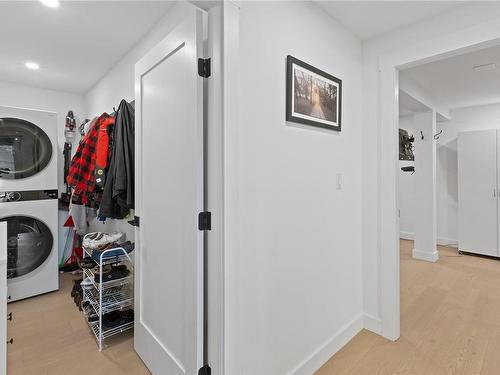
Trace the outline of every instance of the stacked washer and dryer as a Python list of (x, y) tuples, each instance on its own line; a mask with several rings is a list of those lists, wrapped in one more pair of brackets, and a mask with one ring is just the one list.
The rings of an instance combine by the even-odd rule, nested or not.
[(0, 222), (7, 222), (7, 277), (9, 302), (52, 291), (58, 290), (58, 248), (57, 244), (58, 216), (57, 165), (57, 118), (56, 113), (0, 106)]

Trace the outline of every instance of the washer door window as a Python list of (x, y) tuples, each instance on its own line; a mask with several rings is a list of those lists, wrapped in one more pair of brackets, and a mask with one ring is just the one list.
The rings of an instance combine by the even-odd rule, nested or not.
[(47, 225), (38, 219), (26, 216), (10, 216), (0, 219), (0, 221), (7, 221), (7, 277), (11, 279), (25, 275), (33, 271), (43, 264), (50, 254), (53, 246), (53, 237), (51, 232)]
[(44, 131), (34, 124), (24, 120), (15, 118), (0, 118), (0, 178), (5, 179), (20, 179), (32, 176), (43, 170), (49, 163), (51, 159), (53, 150), (50, 139)]

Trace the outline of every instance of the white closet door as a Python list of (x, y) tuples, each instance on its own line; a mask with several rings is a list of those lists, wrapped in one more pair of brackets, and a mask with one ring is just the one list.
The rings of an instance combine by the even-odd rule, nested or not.
[(458, 134), (458, 161), (459, 215), (459, 248), (464, 251), (487, 255), (498, 256), (498, 250), (497, 177), (497, 130), (486, 130), (484, 131), (464, 132)]
[(136, 64), (136, 215), (140, 217), (140, 226), (136, 232), (137, 249), (135, 271), (136, 280), (135, 327), (135, 349), (152, 373), (160, 375), (196, 374), (202, 363), (202, 263), (203, 235), (198, 229), (198, 213), (203, 211), (203, 79), (198, 75), (197, 64), (198, 57), (202, 57), (203, 29), (203, 14), (194, 8), (192, 13), (160, 43)]

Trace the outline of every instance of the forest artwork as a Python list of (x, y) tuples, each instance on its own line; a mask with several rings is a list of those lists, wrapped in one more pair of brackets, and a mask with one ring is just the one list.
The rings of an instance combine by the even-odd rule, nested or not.
[(341, 129), (341, 109), (342, 81), (335, 77), (299, 60), (291, 56), (287, 56), (287, 79), (286, 120), (340, 131)]

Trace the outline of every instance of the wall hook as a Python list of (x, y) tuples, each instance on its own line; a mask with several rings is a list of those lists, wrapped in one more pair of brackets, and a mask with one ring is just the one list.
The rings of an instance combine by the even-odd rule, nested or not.
[(422, 131), (420, 131), (421, 135), (421, 139), (424, 140), (424, 136)]
[(443, 130), (440, 131), (440, 132), (434, 135), (434, 140), (437, 140), (441, 137), (439, 137), (443, 132)]

